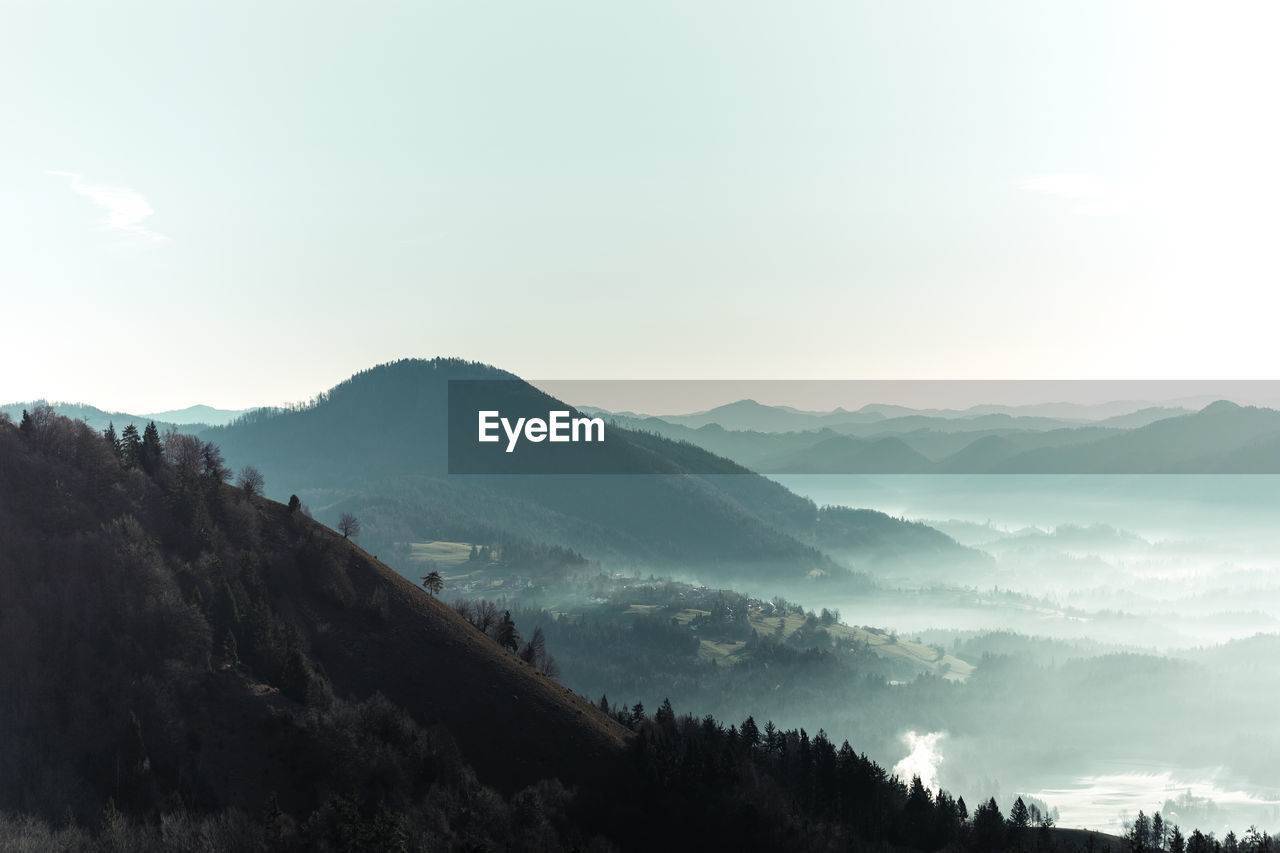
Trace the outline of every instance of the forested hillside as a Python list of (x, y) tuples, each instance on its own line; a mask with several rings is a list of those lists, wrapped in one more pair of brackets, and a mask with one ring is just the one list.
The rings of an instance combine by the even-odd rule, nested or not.
[(693, 445), (642, 432), (611, 428), (599, 463), (606, 472), (529, 476), (525, 474), (448, 476), (449, 382), (492, 382), (495, 407), (507, 399), (513, 410), (569, 408), (503, 371), (476, 362), (403, 360), (360, 373), (304, 406), (288, 410), (260, 410), (227, 427), (203, 432), (202, 436), (218, 443), (235, 466), (251, 463), (262, 468), (269, 492), (280, 499), (296, 491), (326, 519), (346, 509), (368, 520), (367, 540), (378, 553), (390, 553), (396, 541), (475, 540), (474, 529), (484, 527), (490, 540), (564, 546), (592, 559), (671, 572), (695, 572), (717, 578), (769, 578), (792, 583), (817, 575), (855, 584), (863, 582), (825, 552), (829, 548), (866, 557), (887, 553), (947, 551), (960, 558), (971, 554), (943, 535), (921, 538), (917, 528), (880, 513), (867, 513), (858, 525), (814, 525), (824, 511), (780, 485)]

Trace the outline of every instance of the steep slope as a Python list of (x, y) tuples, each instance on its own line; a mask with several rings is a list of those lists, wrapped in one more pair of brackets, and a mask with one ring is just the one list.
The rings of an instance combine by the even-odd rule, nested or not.
[(329, 529), (272, 501), (256, 501), (266, 535), (275, 530), (274, 551), (295, 554), (294, 562), (284, 559), (264, 582), (284, 614), (299, 625), (316, 661), (333, 683), (335, 692), (365, 697), (380, 693), (404, 708), (424, 725), (443, 724), (484, 781), (509, 791), (552, 776), (566, 781), (593, 779), (622, 748), (626, 731), (592, 705), (508, 652), (444, 604)]
[(473, 766), (483, 782), (511, 791), (549, 777), (593, 786), (614, 771), (627, 735), (617, 722), (507, 652), (445, 606), (333, 532), (292, 509), (225, 485), (216, 449), (195, 439), (167, 444), (163, 459), (127, 460), (85, 425), (41, 414), (24, 431), (0, 422), (0, 808), (60, 815), (66, 809), (92, 820), (109, 796), (129, 811), (144, 812), (176, 801), (198, 810), (235, 807), (257, 814), (274, 790), (286, 810), (307, 813), (335, 794), (411, 803), (460, 761)]

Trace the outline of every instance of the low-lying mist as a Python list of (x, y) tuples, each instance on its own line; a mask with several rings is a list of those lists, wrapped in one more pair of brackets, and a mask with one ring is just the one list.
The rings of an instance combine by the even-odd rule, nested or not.
[[(1280, 776), (1269, 759), (1280, 747), (1272, 721), (1280, 687), (1280, 476), (910, 476), (778, 477), (790, 488), (824, 505), (872, 506), (900, 517), (929, 524), (992, 558), (986, 561), (900, 559), (850, 565), (873, 576), (881, 588), (867, 595), (825, 595), (817, 584), (799, 600), (809, 608), (838, 608), (846, 623), (874, 625), (948, 650), (977, 668), (956, 690), (925, 693), (916, 685), (901, 685), (896, 753), (882, 757), (900, 773), (936, 774), (937, 785), (970, 796), (1028, 794), (1059, 810), (1062, 824), (1115, 830), (1139, 811), (1163, 811), (1172, 822), (1214, 831), (1280, 824)], [(887, 751), (894, 745), (882, 735), (874, 740)], [(811, 719), (823, 719), (824, 709), (815, 706)]]

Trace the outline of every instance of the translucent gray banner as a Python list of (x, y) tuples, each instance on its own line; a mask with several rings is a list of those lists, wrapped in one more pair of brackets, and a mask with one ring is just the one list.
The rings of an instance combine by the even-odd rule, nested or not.
[(1280, 381), (1238, 380), (1069, 381), (915, 380), (515, 380), (449, 382), (449, 471), (460, 474), (590, 474), (659, 473), (718, 474), (751, 471), (768, 474), (1247, 474), (1280, 472)]

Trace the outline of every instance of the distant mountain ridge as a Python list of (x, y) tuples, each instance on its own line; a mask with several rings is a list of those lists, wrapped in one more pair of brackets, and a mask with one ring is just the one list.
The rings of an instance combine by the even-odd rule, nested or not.
[(699, 445), (765, 474), (837, 473), (847, 474), (928, 473), (981, 474), (1035, 473), (1042, 474), (1119, 473), (1280, 473), (1280, 411), (1239, 405), (1223, 400), (1193, 412), (1178, 408), (1151, 407), (1093, 422), (1070, 425), (1051, 420), (985, 414), (970, 418), (944, 419), (914, 414), (888, 418), (873, 423), (803, 431), (773, 432), (728, 429), (716, 423), (695, 429), (658, 418), (618, 419), (619, 424)]
[(252, 411), (219, 409), (203, 405), (194, 405), (184, 409), (146, 414), (137, 414), (121, 412), (108, 412), (93, 406), (81, 403), (51, 403), (45, 399), (32, 401), (4, 404), (0, 409), (16, 420), (20, 417), (23, 410), (30, 410), (39, 405), (48, 405), (60, 414), (83, 421), (93, 428), (101, 430), (113, 423), (118, 432), (131, 423), (140, 429), (150, 422), (155, 421), (158, 428), (224, 425)]
[(225, 425), (253, 410), (249, 409), (232, 410), (216, 408), (201, 404), (197, 404), (183, 409), (173, 410), (148, 414), (141, 416), (151, 420), (182, 425), (205, 425), (214, 426)]
[[(855, 410), (837, 408), (831, 411), (806, 411), (787, 406), (763, 404), (751, 399), (740, 400), (703, 411), (685, 414), (651, 415), (593, 409), (588, 410), (633, 419), (657, 418), (667, 423), (696, 429), (714, 424), (729, 430), (765, 432), (807, 431), (828, 428), (840, 431), (867, 434), (876, 429), (903, 430), (926, 424), (938, 425), (950, 429), (976, 429), (1013, 420), (1026, 427), (1045, 429), (1113, 422), (1115, 426), (1140, 426), (1162, 417), (1190, 413), (1214, 401), (1215, 397), (1195, 397), (1160, 402), (1121, 400), (1097, 404), (1081, 404), (1068, 402), (1015, 405), (980, 404), (964, 409), (919, 408), (890, 404), (867, 404)], [(887, 422), (898, 422), (891, 428)]]
[(994, 473), (1280, 473), (1276, 458), (1267, 449), (1280, 440), (1280, 411), (1253, 407), (1243, 407), (1228, 401), (1217, 401), (1196, 413), (1160, 420), (1143, 427), (1076, 446), (1039, 449), (1022, 453), (997, 465)]

